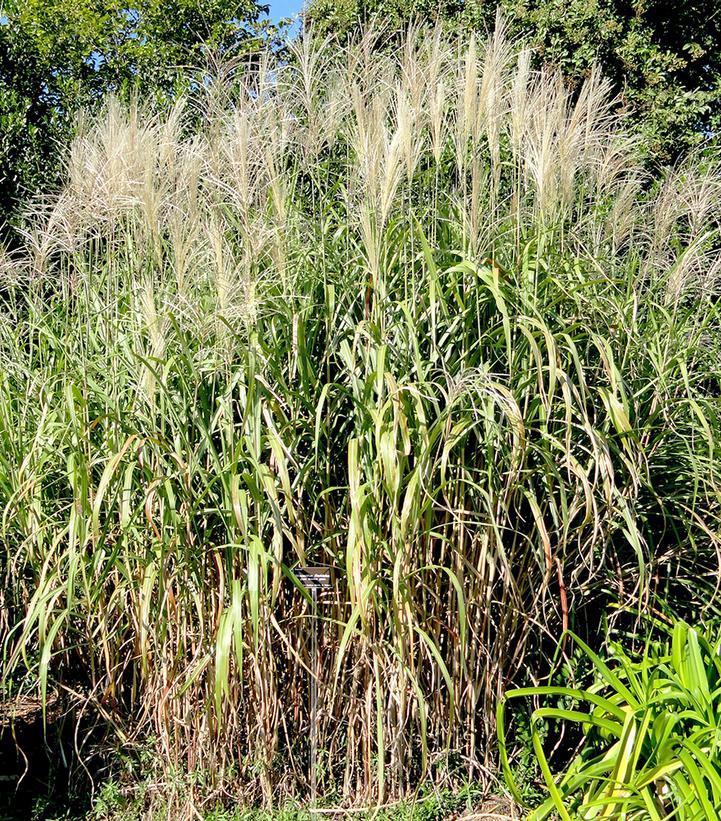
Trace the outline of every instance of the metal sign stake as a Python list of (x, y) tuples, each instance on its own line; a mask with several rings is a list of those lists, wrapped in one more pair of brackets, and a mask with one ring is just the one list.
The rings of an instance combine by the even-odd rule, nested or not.
[(318, 659), (318, 630), (317, 605), (318, 589), (314, 586), (311, 590), (313, 604), (312, 609), (312, 619), (313, 623), (312, 638), (313, 673), (310, 677), (310, 760), (310, 779), (311, 807), (315, 809), (317, 802), (317, 752), (318, 732), (317, 697)]

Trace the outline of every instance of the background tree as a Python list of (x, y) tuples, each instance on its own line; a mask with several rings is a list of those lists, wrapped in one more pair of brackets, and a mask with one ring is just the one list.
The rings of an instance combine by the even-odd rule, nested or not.
[(691, 0), (682, 4), (664, 0), (466, 0), (335, 0), (311, 0), (305, 18), (324, 33), (334, 32), (344, 41), (364, 22), (375, 17), (394, 27), (412, 18), (440, 20), (459, 30), (491, 28), (498, 6), (503, 11), (515, 35), (525, 37), (537, 53), (538, 63), (560, 67), (571, 86), (580, 85), (595, 63), (600, 63), (606, 76), (613, 81), (623, 107), (628, 110), (632, 124), (643, 136), (642, 148), (648, 159), (665, 163), (674, 161), (679, 155), (717, 135), (721, 124), (721, 0)]
[(274, 27), (258, 20), (267, 8), (254, 0), (139, 0), (131, 6), (123, 0), (7, 0), (0, 8), (0, 225), (11, 216), (25, 196), (52, 185), (59, 170), (59, 148), (69, 137), (79, 108), (95, 106), (108, 91), (124, 96), (137, 91), (149, 102), (161, 105), (190, 82), (189, 67), (202, 65), (210, 53), (223, 57), (256, 48), (259, 40), (273, 35)]

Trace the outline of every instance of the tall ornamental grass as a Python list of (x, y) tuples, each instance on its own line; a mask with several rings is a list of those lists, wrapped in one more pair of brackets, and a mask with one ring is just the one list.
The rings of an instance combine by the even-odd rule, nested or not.
[[(247, 71), (221, 73), (163, 117), (108, 101), (105, 117), (84, 124), (68, 153), (65, 188), (36, 207), (17, 249), (0, 257), (0, 619), (4, 692), (60, 693), (125, 745), (150, 742), (167, 768), (198, 773), (183, 801), (216, 788), (255, 801), (304, 792), (308, 781), (308, 676), (319, 677), (319, 791), (341, 801), (381, 801), (459, 773), (479, 779), (493, 758), (494, 704), (510, 682), (538, 684), (566, 626), (594, 640), (607, 601), (646, 611), (713, 607), (719, 578), (720, 520), (719, 319), (721, 180), (716, 163), (693, 158), (655, 180), (643, 174), (603, 77), (593, 74), (574, 97), (555, 74), (532, 71), (529, 54), (507, 40), (501, 22), (489, 40), (449, 41), (441, 32), (411, 29), (393, 54), (380, 52), (372, 29), (346, 49), (304, 33), (286, 66), (262, 54)], [(332, 565), (335, 589), (320, 596), (319, 665), (310, 654), (310, 602), (293, 572), (302, 565)]]

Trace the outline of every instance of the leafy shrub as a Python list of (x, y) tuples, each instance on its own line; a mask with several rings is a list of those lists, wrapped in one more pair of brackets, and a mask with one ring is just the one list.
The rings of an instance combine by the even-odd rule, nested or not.
[[(505, 712), (510, 701), (532, 697), (572, 704), (537, 707), (532, 714), (532, 743), (550, 795), (528, 818), (539, 821), (557, 814), (563, 820), (600, 818), (704, 820), (716, 821), (721, 808), (721, 636), (717, 626), (700, 630), (679, 621), (674, 625), (670, 640), (649, 642), (642, 656), (627, 654), (621, 646), (614, 644), (608, 663), (570, 632), (569, 637), (578, 643), (595, 667), (596, 679), (589, 688), (552, 686), (511, 689), (499, 703), (497, 714), (501, 760), (508, 785), (518, 800), (522, 800), (510, 767), (506, 741)], [(581, 748), (561, 775), (554, 777), (539, 734), (539, 727), (550, 719), (577, 725), (585, 733)]]

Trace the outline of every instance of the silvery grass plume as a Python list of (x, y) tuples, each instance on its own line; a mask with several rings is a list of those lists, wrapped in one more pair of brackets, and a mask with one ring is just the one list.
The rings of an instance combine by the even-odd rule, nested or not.
[[(500, 23), (491, 38), (450, 39), (438, 29), (410, 28), (393, 54), (375, 49), (383, 33), (370, 28), (347, 47), (305, 31), (286, 66), (264, 54), (244, 81), (227, 71), (161, 116), (108, 99), (104, 116), (83, 122), (68, 152), (65, 187), (30, 212), (16, 251), (0, 256), (0, 470), (3, 686), (47, 694), (57, 688), (122, 744), (157, 744), (158, 774), (148, 806), (182, 818), (216, 795), (266, 803), (308, 791), (308, 675), (318, 676), (319, 789), (359, 804), (406, 794), (419, 784), (487, 777), (492, 760), (493, 704), (509, 682), (548, 676), (557, 639), (571, 622), (593, 626), (606, 602), (653, 613), (661, 598), (715, 608), (719, 544), (718, 291), (719, 166), (692, 157), (659, 181), (645, 177), (604, 80), (596, 71), (575, 95), (552, 72), (539, 73)], [(293, 573), (306, 564), (333, 565), (337, 586), (320, 597), (319, 661), (309, 656), (309, 602)]]

